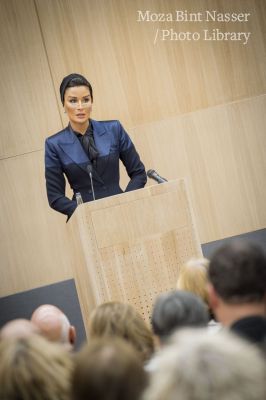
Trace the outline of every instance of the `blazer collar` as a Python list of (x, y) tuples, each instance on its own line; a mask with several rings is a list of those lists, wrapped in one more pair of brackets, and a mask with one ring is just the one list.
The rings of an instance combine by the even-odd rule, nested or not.
[[(90, 159), (88, 157), (75, 133), (73, 131), (70, 125), (67, 126), (63, 132), (59, 145), (64, 152), (82, 169), (88, 173), (87, 168), (88, 165), (92, 165)], [(100, 130), (98, 124), (93, 124), (93, 129), (96, 128), (93, 134), (100, 135), (105, 134), (105, 129)], [(92, 167), (92, 174), (95, 179), (102, 183), (104, 183), (93, 166)]]
[[(60, 141), (60, 144), (73, 144), (77, 138), (77, 137), (73, 131), (73, 130), (70, 124), (63, 130), (64, 135), (62, 137), (62, 141)], [(93, 132), (95, 136), (101, 136), (106, 133), (106, 130), (104, 126), (97, 121), (91, 119), (90, 121), (92, 125), (93, 128)]]

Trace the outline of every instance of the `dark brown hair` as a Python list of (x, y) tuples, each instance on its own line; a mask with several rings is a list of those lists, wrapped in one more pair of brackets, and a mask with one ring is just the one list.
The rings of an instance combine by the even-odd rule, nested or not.
[(72, 400), (126, 400), (138, 400), (147, 384), (147, 378), (143, 368), (142, 363), (132, 346), (120, 338), (109, 338), (92, 339), (87, 343), (76, 357), (76, 367), (75, 365), (72, 381)]
[(261, 302), (265, 296), (266, 290), (266, 256), (262, 249), (255, 244), (243, 241), (233, 241), (225, 244), (216, 251), (211, 259), (209, 267), (209, 279), (219, 296), (224, 300), (229, 303)]

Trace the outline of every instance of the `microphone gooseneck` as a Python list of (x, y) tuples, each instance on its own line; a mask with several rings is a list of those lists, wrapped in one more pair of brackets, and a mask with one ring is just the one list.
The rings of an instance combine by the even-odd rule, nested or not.
[(86, 170), (87, 168), (87, 171), (90, 177), (91, 187), (92, 188), (93, 200), (95, 200), (95, 195), (93, 183), (92, 174), (92, 166), (89, 164), (88, 163)]

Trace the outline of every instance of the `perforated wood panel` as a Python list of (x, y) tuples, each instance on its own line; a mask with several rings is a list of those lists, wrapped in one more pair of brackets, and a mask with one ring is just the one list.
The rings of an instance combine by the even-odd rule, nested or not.
[[(141, 0), (137, 1), (119, 0), (90, 1), (86, 0), (0, 0), (1, 93), (0, 178), (1, 185), (0, 214), (1, 238), (0, 246), (1, 262), (0, 296), (4, 296), (73, 277), (69, 262), (71, 249), (65, 237), (65, 216), (55, 212), (48, 207), (45, 189), (43, 156), (44, 138), (60, 130), (68, 123), (59, 96), (59, 85), (64, 75), (73, 71), (83, 73), (92, 81), (94, 92), (94, 105), (92, 117), (96, 119), (120, 119), (132, 138), (147, 169), (153, 168), (169, 179), (187, 177), (202, 243), (264, 228), (266, 224), (266, 189), (265, 182), (266, 160), (266, 112), (266, 61), (265, 28), (266, 0), (218, 0), (214, 2), (207, 0)], [(250, 12), (248, 23), (218, 23), (214, 26), (224, 31), (251, 31), (251, 36), (247, 45), (231, 41), (192, 42), (184, 41), (169, 41), (153, 43), (155, 28), (171, 27), (169, 23), (137, 23), (137, 9), (149, 9), (155, 12), (173, 12), (177, 9), (193, 12), (203, 11), (213, 6), (218, 12)], [(201, 23), (177, 24), (183, 30), (205, 28)], [(128, 183), (128, 177), (122, 167), (121, 178), (123, 188)], [(83, 263), (76, 258), (75, 270), (79, 268), (84, 278)], [(80, 279), (80, 287), (91, 287)], [(87, 290), (86, 304), (90, 304), (90, 294)], [(76, 242), (80, 243), (79, 231)], [(138, 192), (133, 196), (144, 196)]]
[[(75, 243), (75, 252), (84, 252), (84, 263), (82, 271), (80, 267), (76, 278), (79, 283), (81, 302), (84, 298), (83, 292), (91, 291), (95, 303), (89, 307), (85, 304), (86, 310), (107, 301), (116, 300), (130, 303), (148, 320), (150, 315), (151, 307), (157, 294), (175, 288), (180, 265), (193, 256), (201, 256), (201, 251), (188, 198), (185, 181), (179, 180), (129, 193), (83, 205), (75, 214), (70, 224), (70, 240), (73, 229), (72, 225), (78, 226), (80, 237), (80, 248), (77, 239)], [(82, 283), (86, 281), (85, 275), (89, 277), (90, 287)]]

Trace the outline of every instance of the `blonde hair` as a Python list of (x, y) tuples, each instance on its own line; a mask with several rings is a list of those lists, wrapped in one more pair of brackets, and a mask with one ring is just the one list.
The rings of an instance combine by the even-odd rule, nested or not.
[(205, 258), (197, 259), (192, 257), (187, 263), (183, 264), (180, 270), (177, 282), (177, 289), (179, 289), (191, 292), (197, 295), (208, 305), (207, 279), (208, 274), (209, 260)]
[(131, 305), (118, 302), (109, 302), (101, 304), (92, 313), (90, 321), (90, 336), (93, 338), (107, 337), (114, 336), (120, 337), (130, 342), (140, 355), (143, 361), (145, 361), (150, 358), (154, 350), (154, 345), (152, 333), (139, 313)]
[(41, 337), (32, 335), (31, 337), (15, 339), (5, 339), (0, 342), (0, 398), (7, 400), (69, 400), (69, 384), (70, 374), (72, 370), (72, 362), (69, 354), (60, 345), (52, 343)]

